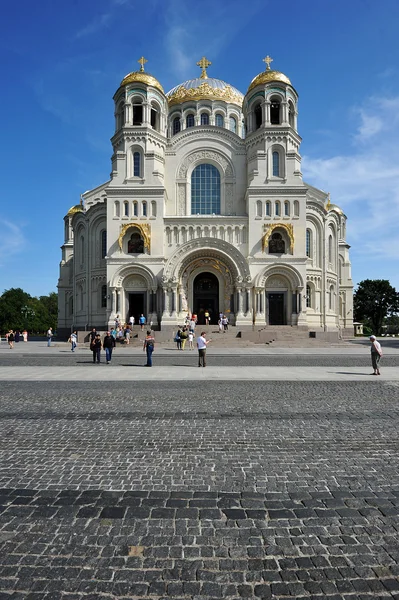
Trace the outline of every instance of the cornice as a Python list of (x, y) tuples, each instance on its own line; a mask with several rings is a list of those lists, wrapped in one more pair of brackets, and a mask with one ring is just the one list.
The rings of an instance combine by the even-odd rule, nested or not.
[(158, 132), (154, 129), (149, 127), (126, 127), (126, 126), (114, 134), (111, 138), (111, 143), (114, 145), (127, 138), (142, 138), (149, 139), (156, 142), (161, 145), (166, 146), (167, 141), (167, 137)]
[(166, 188), (162, 187), (157, 188), (151, 187), (146, 188), (140, 185), (133, 187), (123, 187), (121, 186), (108, 188), (107, 192), (109, 197), (116, 198), (114, 197), (137, 196), (163, 196)]
[(229, 129), (216, 126), (195, 126), (181, 131), (177, 134), (168, 139), (168, 149), (178, 150), (183, 145), (186, 143), (187, 139), (195, 137), (197, 139), (208, 138), (212, 140), (216, 138), (219, 141), (221, 137), (226, 139), (222, 140), (228, 142), (229, 146), (233, 145), (233, 148), (237, 150), (244, 150), (243, 155), (245, 152), (245, 141), (236, 134), (232, 133)]
[(266, 185), (261, 187), (248, 187), (247, 193), (248, 199), (252, 196), (261, 195), (277, 195), (281, 196), (290, 195), (305, 196), (307, 192), (307, 188), (287, 188), (282, 186), (278, 188), (271, 188)]
[(145, 255), (145, 257), (139, 259), (135, 258), (133, 262), (131, 256), (126, 255), (126, 256), (123, 255), (116, 258), (111, 257), (107, 258), (107, 265), (121, 265), (126, 266), (126, 264), (130, 264), (133, 266), (138, 264), (142, 265), (149, 264), (155, 264), (164, 265), (168, 260), (162, 256), (151, 256)]

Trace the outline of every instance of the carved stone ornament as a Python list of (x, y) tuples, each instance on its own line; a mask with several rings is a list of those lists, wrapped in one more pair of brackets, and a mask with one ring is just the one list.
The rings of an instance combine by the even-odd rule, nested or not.
[(283, 229), (287, 234), (289, 238), (290, 242), (290, 247), (289, 249), (291, 254), (293, 254), (294, 246), (294, 241), (293, 224), (278, 223), (274, 223), (276, 224), (265, 225), (265, 232), (262, 239), (262, 252), (264, 252), (266, 247), (267, 247), (268, 241), (270, 237), (274, 230), (279, 229)]
[(139, 230), (143, 238), (144, 242), (144, 249), (150, 252), (150, 245), (151, 237), (150, 228), (150, 224), (142, 224), (134, 222), (132, 223), (128, 223), (121, 226), (121, 228), (118, 240), (120, 251), (122, 251), (123, 243), (123, 239), (128, 230), (135, 228)]
[(186, 213), (186, 185), (184, 184), (179, 184), (178, 189), (178, 214), (184, 216)]
[(179, 169), (178, 178), (183, 179), (187, 176), (187, 171), (191, 164), (199, 161), (206, 160), (212, 160), (220, 165), (226, 177), (231, 177), (233, 174), (232, 169), (228, 162), (226, 158), (219, 153), (214, 151), (203, 150), (203, 151), (194, 152), (185, 158)]
[(143, 277), (139, 275), (131, 275), (124, 279), (123, 284), (124, 289), (126, 290), (134, 288), (142, 288), (147, 289), (147, 283)]
[(287, 288), (287, 282), (286, 282), (278, 277), (274, 276), (267, 280), (267, 288)]

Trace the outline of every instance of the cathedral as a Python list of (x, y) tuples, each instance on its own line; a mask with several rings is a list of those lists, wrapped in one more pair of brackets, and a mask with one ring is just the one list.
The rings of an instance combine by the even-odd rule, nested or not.
[(118, 314), (122, 322), (144, 314), (154, 330), (168, 330), (183, 322), (187, 313), (195, 313), (200, 324), (208, 311), (214, 324), (222, 312), (238, 330), (281, 326), (340, 335), (353, 332), (353, 287), (348, 245), (346, 241), (346, 216), (338, 206), (332, 203), (328, 194), (303, 181), (301, 172), (300, 137), (298, 130), (298, 94), (287, 75), (271, 68), (272, 59), (267, 55), (264, 70), (252, 79), (245, 94), (224, 81), (210, 76), (211, 62), (204, 57), (197, 63), (200, 70), (197, 77), (183, 82), (166, 93), (159, 80), (145, 70), (145, 57), (139, 59), (140, 68), (124, 77), (114, 96), (115, 130), (111, 140), (113, 150), (110, 179), (82, 195), (80, 203), (72, 207), (64, 218), (64, 238), (58, 286), (59, 311), (58, 334), (68, 336), (72, 328), (82, 330), (94, 327), (103, 332), (113, 324)]

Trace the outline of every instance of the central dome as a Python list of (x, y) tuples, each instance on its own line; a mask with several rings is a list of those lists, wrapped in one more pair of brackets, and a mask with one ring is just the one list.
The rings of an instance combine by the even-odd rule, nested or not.
[(166, 94), (169, 105), (180, 104), (191, 100), (195, 101), (204, 99), (211, 100), (220, 100), (231, 103), (238, 104), (241, 108), (244, 97), (242, 93), (237, 89), (224, 81), (219, 79), (206, 77), (207, 78), (199, 77), (200, 78), (190, 79), (175, 87)]

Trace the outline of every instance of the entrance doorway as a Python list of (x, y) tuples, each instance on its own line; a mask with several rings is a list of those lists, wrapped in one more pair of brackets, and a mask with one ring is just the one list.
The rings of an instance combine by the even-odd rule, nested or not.
[(285, 325), (284, 299), (284, 293), (268, 293), (269, 318), (269, 325)]
[(145, 301), (146, 297), (146, 292), (135, 292), (133, 293), (129, 293), (129, 310), (127, 316), (126, 322), (130, 322), (129, 321), (130, 316), (133, 316), (135, 320), (135, 324), (137, 325), (139, 321), (139, 317), (143, 314), (147, 319), (146, 310), (146, 305)]
[(200, 274), (195, 278), (193, 286), (193, 311), (197, 316), (199, 324), (205, 324), (205, 312), (208, 311), (210, 315), (210, 320), (212, 324), (217, 323), (219, 308), (219, 282), (217, 277), (213, 273), (205, 272)]

